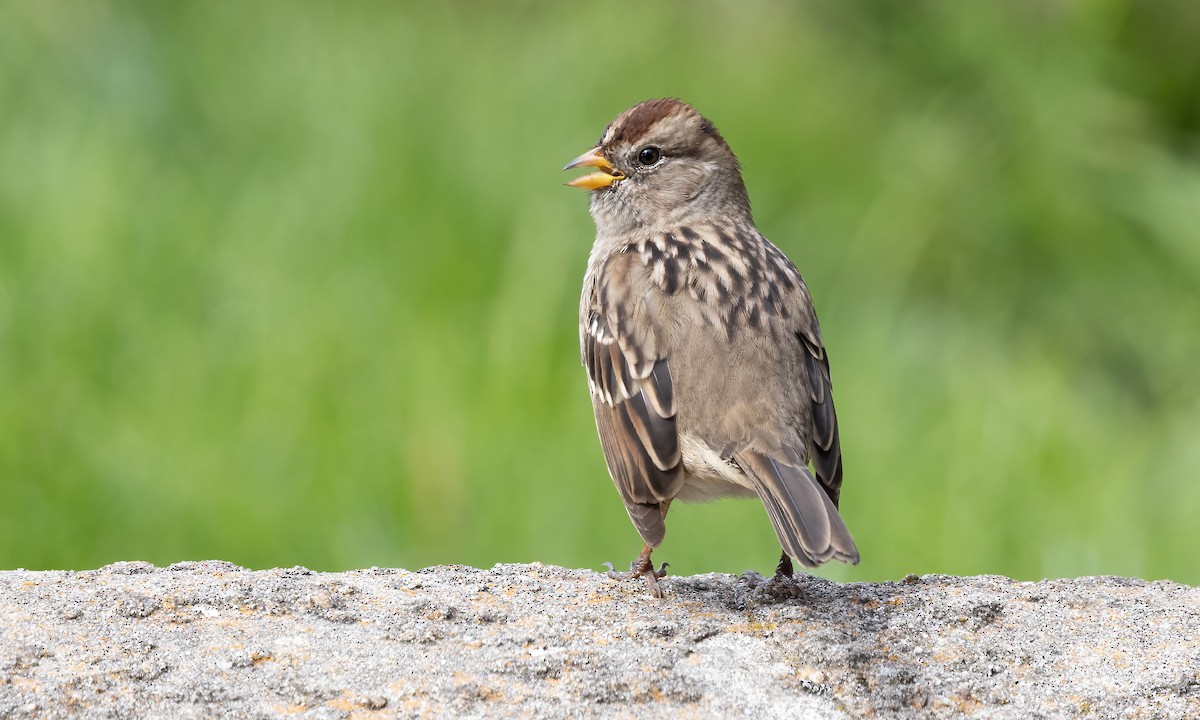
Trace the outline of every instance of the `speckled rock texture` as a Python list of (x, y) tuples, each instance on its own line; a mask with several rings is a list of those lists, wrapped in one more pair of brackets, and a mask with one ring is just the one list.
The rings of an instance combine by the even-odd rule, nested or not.
[(157, 567), (142, 563), (121, 563), (87, 572), (0, 571), (0, 718), (313, 718), (504, 717), (999, 718), (1200, 718), (1200, 590), (1180, 584), (1104, 577), (1019, 583), (1002, 577), (911, 576), (899, 582), (838, 584), (802, 575), (792, 584), (767, 583), (755, 575), (666, 578), (667, 599), (653, 600), (638, 582), (617, 582), (600, 573), (538, 565), (501, 565), (484, 570), (449, 565), (417, 571), (380, 569), (318, 574), (301, 568), (252, 572), (220, 561)]

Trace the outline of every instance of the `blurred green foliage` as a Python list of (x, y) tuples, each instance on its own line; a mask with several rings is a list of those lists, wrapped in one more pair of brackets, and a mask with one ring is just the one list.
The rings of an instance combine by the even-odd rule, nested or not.
[[(865, 558), (859, 567), (823, 567), (826, 577), (870, 580), (924, 572), (999, 573), (1023, 577), (1113, 573), (1200, 581), (1194, 550), (1200, 485), (1200, 4), (1125, 0), (871, 3), (61, 3), (33, 1), (0, 5), (0, 566), (88, 568), (112, 561), (220, 558), (255, 567), (301, 564), (320, 569), (536, 560), (575, 566), (623, 565), (641, 547), (604, 470), (577, 350), (576, 301), (593, 232), (584, 193), (563, 186), (562, 164), (589, 147), (615, 113), (649, 96), (682, 96), (715, 121), (741, 157), (760, 228), (793, 258), (812, 287), (831, 354), (847, 471), (842, 507)], [(682, 573), (772, 569), (778, 546), (757, 502), (674, 507), (660, 558)]]

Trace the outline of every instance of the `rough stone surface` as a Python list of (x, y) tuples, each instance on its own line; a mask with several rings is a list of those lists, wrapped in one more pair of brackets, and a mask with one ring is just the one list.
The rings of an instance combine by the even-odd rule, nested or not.
[(300, 568), (252, 572), (220, 561), (158, 567), (126, 562), (87, 572), (0, 572), (0, 718), (135, 717), (204, 718), (580, 717), (927, 718), (1200, 718), (1200, 590), (1179, 584), (1104, 577), (1029, 583), (998, 577), (911, 576), (900, 582), (838, 584), (803, 575), (790, 585), (763, 582), (758, 576), (706, 575), (665, 579), (667, 600), (654, 600), (636, 583), (616, 582), (599, 573), (538, 565), (500, 565), (488, 570), (451, 566), (416, 571), (380, 569), (319, 574)]

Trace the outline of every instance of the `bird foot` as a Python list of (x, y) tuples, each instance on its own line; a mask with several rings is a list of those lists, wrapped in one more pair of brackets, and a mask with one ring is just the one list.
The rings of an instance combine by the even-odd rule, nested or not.
[(603, 565), (608, 568), (607, 577), (616, 580), (627, 580), (639, 578), (644, 578), (649, 593), (655, 598), (664, 598), (665, 594), (659, 580), (666, 576), (669, 563), (664, 562), (656, 571), (650, 557), (650, 553), (648, 548), (634, 560), (630, 564), (629, 572), (616, 572), (612, 563), (607, 562)]
[(787, 597), (796, 596), (800, 589), (795, 577), (791, 558), (784, 553), (778, 562), (774, 575), (768, 578), (752, 571), (746, 571), (741, 577), (742, 582), (750, 589), (772, 597)]
[(772, 582), (777, 583), (793, 583), (794, 570), (791, 558), (784, 552), (777, 565)]

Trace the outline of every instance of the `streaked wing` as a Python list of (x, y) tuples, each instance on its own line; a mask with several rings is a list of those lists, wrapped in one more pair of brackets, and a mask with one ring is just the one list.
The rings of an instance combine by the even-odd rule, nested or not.
[[(829, 365), (816, 315), (808, 289), (798, 270), (777, 247), (758, 234), (763, 252), (761, 267), (764, 288), (772, 288), (779, 294), (780, 306), (777, 311), (772, 307), (770, 290), (765, 290), (762, 304), (772, 319), (768, 321), (780, 324), (799, 341), (810, 404), (811, 425), (808, 451), (818, 480), (836, 508), (839, 499), (843, 473), (839, 433), (833, 398)], [(756, 230), (750, 229), (745, 232), (757, 234)]]
[(645, 295), (630, 288), (629, 255), (615, 255), (600, 270), (585, 314), (581, 337), (582, 359), (588, 374), (597, 427), (608, 469), (635, 526), (648, 544), (656, 547), (665, 535), (659, 504), (676, 496), (683, 481), (683, 469), (676, 426), (672, 380), (667, 360), (659, 350), (654, 322), (642, 306)]
[(812, 326), (809, 333), (797, 333), (805, 351), (808, 380), (810, 388), (812, 420), (811, 459), (818, 480), (825, 489), (836, 507), (839, 499), (843, 473), (841, 449), (837, 418), (833, 399), (828, 357), (821, 341), (820, 332), (814, 313), (812, 317)]

